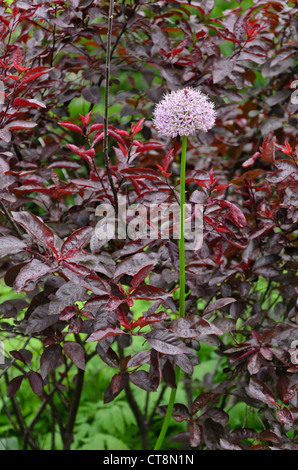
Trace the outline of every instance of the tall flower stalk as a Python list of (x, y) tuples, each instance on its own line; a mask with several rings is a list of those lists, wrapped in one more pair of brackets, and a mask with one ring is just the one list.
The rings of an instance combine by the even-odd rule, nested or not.
[[(185, 211), (185, 186), (186, 164), (187, 136), (195, 133), (196, 130), (201, 130), (206, 132), (214, 126), (215, 122), (215, 113), (213, 103), (209, 101), (208, 97), (203, 94), (199, 91), (191, 88), (185, 88), (171, 93), (164, 96), (163, 100), (157, 104), (154, 113), (153, 123), (157, 130), (167, 136), (175, 137), (178, 135), (182, 137), (182, 143), (180, 173), (180, 232), (179, 247), (180, 281), (179, 316), (184, 318), (185, 314), (185, 241), (184, 237)], [(176, 366), (176, 388), (172, 389), (169, 400), (167, 410), (159, 436), (155, 445), (154, 450), (160, 450), (167, 432), (174, 405), (179, 381), (180, 369)]]

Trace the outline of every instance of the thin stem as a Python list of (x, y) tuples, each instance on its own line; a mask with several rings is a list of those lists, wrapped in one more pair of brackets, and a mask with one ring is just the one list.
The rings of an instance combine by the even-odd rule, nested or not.
[(110, 0), (109, 5), (108, 29), (107, 38), (106, 61), (105, 82), (105, 98), (104, 121), (104, 133), (103, 150), (106, 170), (107, 174), (110, 184), (114, 199), (114, 202), (116, 213), (118, 213), (118, 205), (117, 194), (112, 177), (109, 165), (108, 146), (108, 119), (109, 97), (109, 86), (110, 76), (111, 54), (111, 39), (112, 35), (113, 15), (114, 0)]
[[(185, 184), (186, 162), (187, 137), (183, 135), (182, 140), (181, 165), (180, 172), (180, 235), (179, 246), (180, 268), (180, 288), (179, 311), (180, 317), (184, 317), (185, 313), (185, 253), (184, 230), (185, 206)], [(170, 398), (160, 434), (153, 450), (160, 450), (164, 440), (169, 424), (171, 418), (176, 396), (179, 380), (180, 371), (179, 367), (176, 367), (176, 388), (171, 390)]]

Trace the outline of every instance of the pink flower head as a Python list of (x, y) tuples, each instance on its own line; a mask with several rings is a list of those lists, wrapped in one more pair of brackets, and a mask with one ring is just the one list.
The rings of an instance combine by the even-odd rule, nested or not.
[(173, 137), (194, 134), (197, 129), (206, 132), (214, 126), (216, 113), (213, 104), (206, 95), (197, 90), (190, 88), (184, 88), (165, 95), (162, 101), (157, 104), (154, 111), (153, 124), (159, 131), (165, 135)]

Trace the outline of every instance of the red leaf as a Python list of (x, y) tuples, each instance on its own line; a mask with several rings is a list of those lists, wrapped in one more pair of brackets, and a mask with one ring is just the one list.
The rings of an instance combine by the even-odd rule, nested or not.
[(16, 69), (19, 70), (20, 70), (20, 67), (23, 61), (23, 57), (21, 53), (19, 46), (14, 52), (13, 55), (12, 60), (13, 58), (13, 63)]
[(215, 201), (221, 208), (225, 208), (229, 207), (230, 209), (226, 215), (224, 216), (229, 219), (241, 228), (242, 228), (246, 227), (247, 223), (246, 219), (240, 208), (239, 208), (234, 204), (228, 201), (224, 200), (215, 200)]
[(260, 148), (261, 153), (261, 157), (263, 161), (270, 162), (270, 163), (274, 162), (275, 158), (275, 147), (276, 137), (274, 136), (269, 144), (267, 138), (263, 143), (261, 150)]
[(130, 329), (130, 324), (129, 324), (123, 311), (120, 307), (117, 311), (117, 319), (124, 328), (129, 329)]
[(166, 157), (165, 155), (163, 166), (164, 166), (164, 169), (166, 172), (173, 158), (173, 153), (174, 149), (171, 149), (168, 153), (167, 151)]
[(91, 126), (89, 131), (90, 133), (101, 129), (105, 126), (104, 125), (103, 123), (96, 123), (92, 125)]
[(73, 123), (67, 122), (58, 122), (59, 125), (73, 131), (78, 133), (83, 134), (83, 132), (81, 128), (77, 125)]
[(138, 327), (143, 328), (143, 327), (153, 323), (160, 322), (166, 319), (169, 319), (170, 317), (168, 313), (164, 311), (160, 312), (158, 312), (154, 314), (146, 316), (142, 316), (137, 320), (136, 321), (131, 323), (131, 327), (134, 328)]
[(246, 160), (242, 165), (242, 167), (246, 167), (245, 168), (253, 165), (254, 163), (261, 155), (259, 152), (256, 152), (253, 156)]
[(88, 150), (83, 147), (76, 147), (78, 146), (71, 144), (67, 144), (68, 148), (74, 153), (80, 156), (89, 163), (92, 163), (93, 160), (95, 155), (95, 151), (93, 148)]
[(90, 111), (84, 116), (83, 117), (80, 113), (79, 115), (82, 122), (85, 127), (89, 124), (91, 116), (91, 111)]
[(12, 130), (18, 130), (27, 129), (31, 129), (37, 125), (37, 123), (29, 121), (25, 121), (19, 120), (18, 121), (14, 121), (10, 123), (8, 123), (5, 127), (5, 129)]
[(37, 107), (46, 108), (46, 106), (43, 102), (36, 99), (32, 99), (18, 98), (19, 97), (15, 98), (13, 102), (13, 106), (17, 106), (30, 107), (36, 108)]
[(25, 73), (22, 78), (21, 85), (22, 85), (43, 75), (49, 73), (52, 69), (53, 71), (54, 67), (49, 67), (39, 66), (37, 67), (32, 69)]
[(126, 144), (123, 138), (115, 131), (110, 128), (108, 130), (108, 134), (115, 138), (117, 141), (125, 147), (126, 145)]
[(78, 343), (71, 341), (66, 341), (63, 343), (63, 347), (64, 351), (69, 358), (79, 369), (84, 370), (85, 370), (85, 353), (83, 347)]
[(142, 119), (138, 121), (134, 126), (132, 123), (131, 127), (131, 131), (133, 136), (136, 134), (142, 129), (144, 121), (145, 121), (145, 118), (142, 118)]
[(135, 168), (127, 168), (125, 169), (120, 171), (121, 175), (131, 179), (151, 179), (160, 180), (160, 177), (158, 172), (152, 169), (148, 168), (141, 168), (143, 169)]
[(140, 283), (146, 279), (149, 274), (154, 266), (154, 264), (149, 264), (151, 265), (145, 266), (139, 271), (139, 272), (134, 275), (131, 281), (131, 285), (135, 288), (139, 286)]
[(64, 242), (61, 249), (61, 253), (64, 258), (68, 258), (71, 257), (85, 246), (88, 242), (92, 231), (92, 227), (82, 227), (71, 234)]
[(73, 316), (77, 315), (78, 311), (72, 306), (68, 306), (60, 312), (59, 316), (59, 320), (63, 321), (67, 321), (71, 319)]
[(151, 150), (152, 150), (163, 147), (164, 145), (157, 142), (147, 142), (149, 143), (145, 143), (141, 145), (140, 145), (136, 151), (136, 153), (145, 152)]
[(105, 132), (101, 131), (96, 134), (92, 143), (92, 147), (93, 147), (100, 141), (104, 138), (104, 133)]
[(131, 295), (132, 298), (136, 300), (164, 300), (169, 297), (171, 296), (171, 294), (166, 292), (165, 290), (159, 287), (154, 286), (144, 285), (145, 286), (138, 287), (135, 289)]
[(115, 296), (111, 296), (106, 305), (106, 310), (110, 311), (114, 311), (126, 300), (125, 298), (121, 299), (119, 297)]
[(99, 341), (100, 341), (107, 337), (112, 336), (116, 336), (121, 334), (127, 334), (119, 328), (115, 327), (114, 328), (110, 327), (108, 327), (104, 329), (99, 329), (92, 333), (86, 341), (86, 342)]
[(62, 243), (60, 239), (52, 230), (52, 229), (42, 222), (40, 218), (28, 212), (13, 212), (11, 213), (14, 219), (28, 231), (32, 235), (37, 239), (42, 246), (47, 246), (53, 250), (57, 255), (57, 251)]

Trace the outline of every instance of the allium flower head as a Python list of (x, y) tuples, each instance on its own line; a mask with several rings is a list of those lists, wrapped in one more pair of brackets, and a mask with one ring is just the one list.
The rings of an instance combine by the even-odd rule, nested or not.
[(196, 130), (201, 130), (206, 132), (214, 126), (215, 122), (215, 114), (214, 106), (207, 96), (197, 90), (190, 88), (184, 88), (165, 95), (162, 101), (157, 104), (154, 111), (153, 119), (153, 123), (156, 128), (165, 135), (173, 137), (194, 134)]

